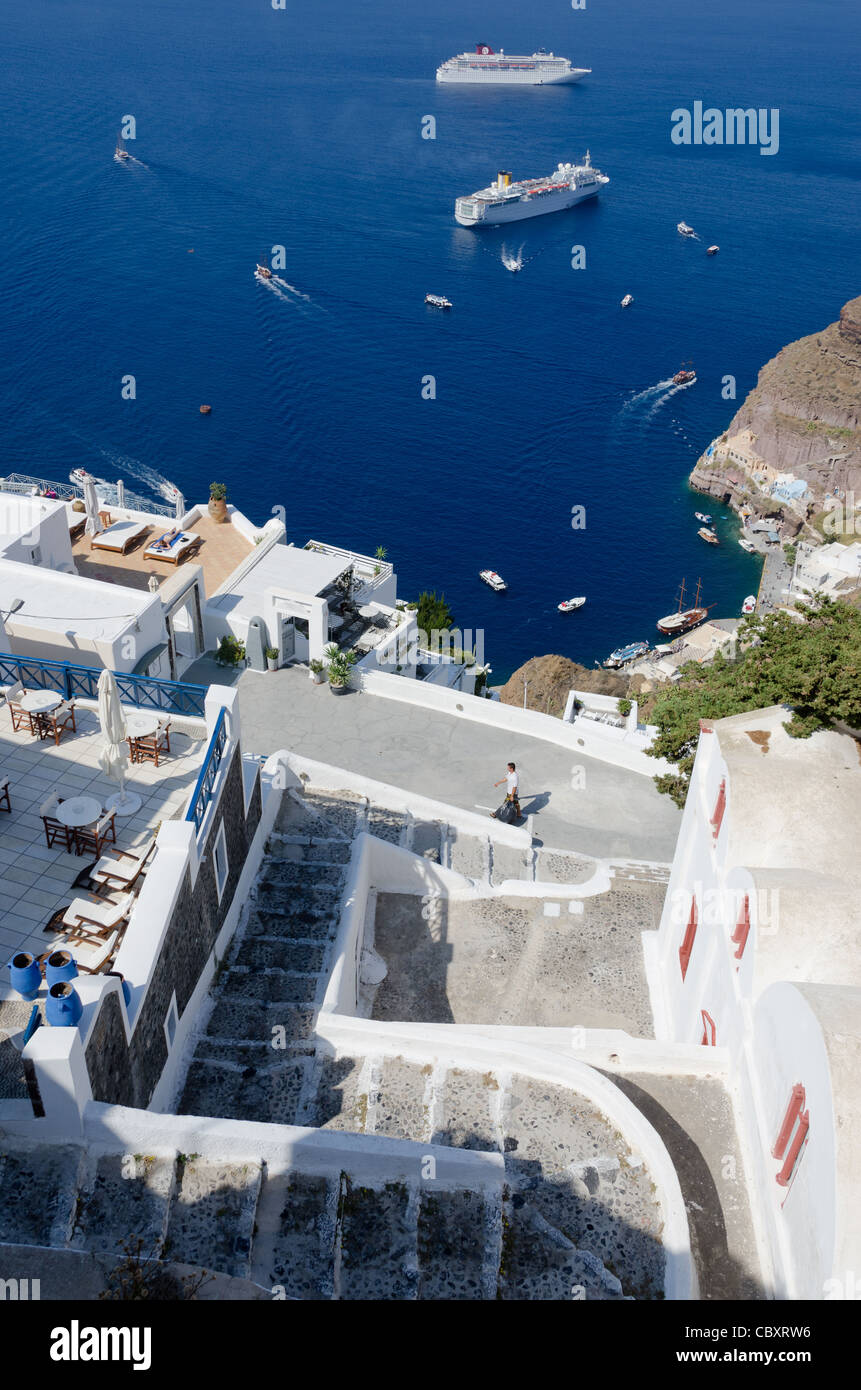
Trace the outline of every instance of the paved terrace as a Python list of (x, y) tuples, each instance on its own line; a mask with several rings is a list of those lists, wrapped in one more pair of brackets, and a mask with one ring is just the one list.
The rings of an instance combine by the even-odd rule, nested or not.
[[(89, 794), (102, 805), (119, 787), (103, 775), (97, 761), (103, 744), (96, 712), (76, 707), (77, 734), (69, 729), (58, 744), (40, 740), (24, 729), (14, 732), (6, 705), (0, 707), (0, 774), (9, 778), (12, 813), (0, 811), (0, 961), (4, 964), (19, 950), (42, 954), (57, 938), (42, 929), (58, 907), (69, 904), (82, 890), (72, 887), (77, 876), (95, 861), (93, 855), (68, 853), (60, 845), (48, 849), (39, 807), (53, 792), (64, 798)], [(156, 769), (152, 763), (129, 766), (126, 786), (143, 798), (138, 814), (116, 818), (117, 848), (131, 850), (148, 842), (159, 822), (179, 816), (196, 779), (206, 747), (204, 724), (188, 721), (171, 727), (171, 751)]]
[[(146, 547), (176, 524), (166, 518), (148, 529), (126, 554), (91, 547), (89, 536), (84, 535), (73, 543), (73, 559), (77, 573), (84, 578), (119, 584), (146, 591), (150, 577), (154, 575), (159, 584), (174, 574), (186, 561), (174, 564), (145, 557)], [(230, 523), (217, 524), (207, 514), (194, 521), (185, 531), (201, 537), (202, 544), (191, 560), (203, 568), (206, 593), (211, 596), (254, 548)]]
[[(673, 857), (681, 815), (669, 797), (659, 794), (649, 778), (564, 749), (546, 740), (520, 735), (360, 691), (336, 698), (326, 685), (313, 686), (304, 667), (289, 667), (267, 675), (246, 671), (238, 678), (244, 751), (269, 754), (284, 746), (312, 758), (471, 811), (492, 811), (502, 800), (503, 789), (494, 790), (493, 783), (503, 777), (508, 759), (515, 761), (521, 774), (523, 813), (534, 815), (534, 834), (542, 844), (595, 856), (669, 862)], [(205, 658), (186, 672), (186, 679), (203, 684), (227, 681), (224, 670)], [(576, 763), (585, 769), (585, 786), (572, 787), (572, 769)]]

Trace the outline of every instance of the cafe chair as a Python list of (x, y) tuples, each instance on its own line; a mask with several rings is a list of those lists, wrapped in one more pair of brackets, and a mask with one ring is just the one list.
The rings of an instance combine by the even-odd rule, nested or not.
[(52, 848), (60, 841), (67, 852), (71, 852), (73, 831), (57, 819), (55, 814), (62, 799), (54, 795), (42, 804), (39, 814), (42, 819), (45, 831), (47, 848)]
[(101, 856), (103, 847), (108, 843), (116, 844), (116, 834), (115, 821), (116, 811), (112, 809), (104, 815), (94, 825), (76, 828), (74, 834), (77, 854), (82, 854), (88, 852), (94, 853), (97, 857)]

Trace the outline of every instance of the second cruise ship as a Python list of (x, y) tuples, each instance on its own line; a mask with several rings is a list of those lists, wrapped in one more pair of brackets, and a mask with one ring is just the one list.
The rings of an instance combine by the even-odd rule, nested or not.
[(441, 83), (545, 85), (577, 82), (592, 69), (575, 68), (568, 59), (559, 57), (542, 49), (531, 55), (507, 55), (502, 49), (498, 54), (487, 44), (476, 44), (474, 52), (457, 55), (443, 63), (437, 70), (436, 80)]
[(591, 165), (590, 155), (587, 151), (583, 164), (560, 163), (552, 174), (545, 178), (511, 182), (511, 174), (501, 171), (494, 184), (469, 196), (455, 199), (455, 220), (462, 225), (470, 227), (483, 225), (492, 226), (566, 209), (588, 198), (596, 196), (609, 182), (609, 178)]

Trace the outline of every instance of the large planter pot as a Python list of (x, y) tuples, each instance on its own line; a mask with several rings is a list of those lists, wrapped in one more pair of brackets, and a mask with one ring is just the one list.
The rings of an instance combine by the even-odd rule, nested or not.
[(46, 1002), (46, 1020), (53, 1027), (76, 1027), (83, 1013), (83, 1006), (79, 996), (73, 985), (67, 981), (60, 981), (50, 987)]
[(350, 688), (348, 684), (334, 684), (330, 683), (330, 689), (332, 693), (337, 696), (343, 696)]
[(29, 952), (20, 952), (15, 955), (9, 963), (9, 967), (12, 987), (26, 1000), (33, 1000), (38, 993), (41, 983), (41, 971), (38, 963)]
[(324, 671), (310, 671), (310, 678), (313, 684), (323, 684), (324, 676)]
[(277, 658), (273, 659), (267, 658), (267, 670), (271, 672), (278, 670), (278, 662)]
[(58, 950), (49, 957), (46, 966), (46, 982), (49, 987), (57, 983), (71, 980), (77, 977), (78, 973), (76, 962), (70, 952), (65, 950)]
[(210, 499), (208, 506), (208, 512), (213, 521), (220, 524), (227, 522), (228, 518), (227, 500), (222, 500)]

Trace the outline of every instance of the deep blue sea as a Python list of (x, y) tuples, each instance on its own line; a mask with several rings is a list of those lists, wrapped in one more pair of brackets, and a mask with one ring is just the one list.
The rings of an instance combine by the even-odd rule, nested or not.
[[(276, 11), (267, 0), (5, 0), (2, 72), (2, 180), (5, 253), (0, 264), (2, 467), (64, 479), (75, 465), (138, 488), (166, 477), (199, 500), (212, 479), (227, 481), (231, 500), (259, 524), (280, 504), (297, 544), (312, 536), (368, 553), (384, 544), (407, 598), (426, 588), (444, 591), (460, 627), (481, 629), (497, 681), (530, 656), (555, 651), (589, 663), (624, 641), (655, 637), (654, 620), (673, 606), (679, 580), (701, 578), (715, 616), (733, 616), (758, 581), (759, 563), (738, 548), (734, 523), (717, 517), (724, 544), (713, 550), (698, 540), (686, 475), (782, 344), (831, 322), (859, 284), (861, 66), (858, 0), (725, 0), (706, 6), (683, 0), (591, 0), (577, 12), (564, 0), (315, 0)], [(453, 198), (488, 184), (500, 168), (535, 177), (587, 150), (612, 182), (597, 202), (505, 229), (472, 232), (453, 223)], [(574, 87), (487, 91), (436, 86), (437, 63), (479, 41), (511, 51), (556, 50), (594, 73)], [(670, 142), (670, 112), (693, 105), (780, 108), (780, 151), (772, 158), (747, 147), (677, 147)], [(279, 243), (287, 248), (286, 290), (274, 291), (253, 279), (253, 265)], [(137, 118), (132, 164), (114, 162), (115, 135), (125, 114)], [(658, 387), (687, 358), (696, 362), (697, 385), (671, 394)], [(476, 576), (485, 565), (501, 571), (511, 588), (497, 597)], [(524, 270), (512, 275), (501, 263), (501, 248), (523, 249)], [(450, 315), (423, 306), (428, 289), (453, 299)], [(565, 618), (555, 604), (582, 592), (587, 607)], [(135, 375), (137, 399), (121, 399), (123, 375)], [(586, 529), (571, 529), (572, 506), (586, 506)], [(684, 218), (702, 238), (685, 242), (674, 228)], [(724, 376), (737, 378), (737, 401), (722, 399)], [(436, 140), (421, 139), (423, 116), (436, 117)], [(586, 269), (571, 268), (572, 246), (586, 247)], [(436, 400), (421, 399), (424, 376), (436, 377)]]

